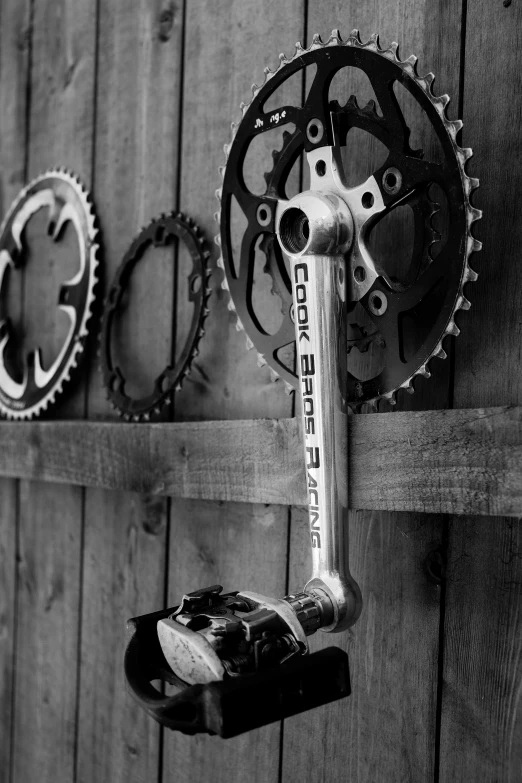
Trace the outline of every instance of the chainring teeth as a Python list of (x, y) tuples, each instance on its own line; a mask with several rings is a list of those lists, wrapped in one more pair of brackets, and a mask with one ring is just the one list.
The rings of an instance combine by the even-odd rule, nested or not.
[(92, 309), (96, 299), (95, 289), (99, 281), (97, 272), (100, 262), (98, 255), (100, 247), (96, 239), (99, 233), (92, 196), (79, 177), (66, 167), (60, 166), (41, 172), (23, 188), (14, 200), (0, 225), (0, 235), (2, 235), (18, 206), (37, 185), (50, 178), (56, 178), (65, 182), (73, 189), (81, 204), (86, 224), (86, 235), (84, 239), (89, 260), (89, 280), (85, 302), (77, 333), (67, 358), (54, 384), (38, 402), (22, 410), (15, 410), (7, 406), (0, 400), (0, 415), (9, 420), (32, 420), (40, 415), (56, 402), (58, 397), (63, 394), (64, 387), (78, 366), (80, 356), (84, 351), (88, 328), (88, 323), (92, 316)]
[[(163, 409), (171, 404), (170, 394), (180, 391), (184, 381), (191, 373), (193, 359), (199, 355), (199, 344), (205, 333), (204, 324), (210, 311), (207, 305), (212, 291), (208, 284), (212, 273), (210, 266), (211, 254), (203, 231), (193, 218), (179, 211), (164, 213), (146, 223), (134, 237), (119, 268), (105, 301), (103, 322), (99, 337), (98, 356), (100, 360), (99, 366), (104, 382), (107, 400), (119, 417), (125, 421), (134, 423), (150, 421), (152, 417), (160, 415)], [(195, 326), (192, 344), (184, 360), (180, 365), (175, 380), (168, 389), (157, 397), (151, 408), (137, 413), (131, 413), (121, 408), (112, 396), (110, 385), (112, 378), (110, 369), (112, 362), (102, 360), (102, 352), (104, 351), (106, 330), (110, 329), (109, 318), (118, 308), (118, 296), (111, 295), (116, 286), (123, 286), (120, 278), (122, 267), (128, 264), (134, 265), (141, 255), (143, 249), (140, 241), (143, 235), (154, 225), (162, 226), (174, 220), (181, 231), (187, 231), (196, 247), (201, 268), (198, 274), (201, 278), (199, 317)], [(185, 242), (183, 236), (174, 232), (171, 226), (170, 232), (175, 234), (181, 242)]]
[[(481, 251), (482, 243), (471, 234), (471, 226), (482, 217), (482, 212), (471, 204), (471, 195), (479, 186), (479, 179), (467, 175), (466, 167), (473, 154), (471, 148), (461, 148), (457, 142), (457, 137), (463, 127), (461, 119), (450, 120), (446, 113), (451, 98), (446, 94), (436, 96), (433, 90), (435, 76), (431, 71), (421, 77), (418, 72), (418, 59), (414, 54), (401, 61), (399, 55), (399, 44), (393, 41), (388, 48), (381, 48), (378, 34), (372, 34), (366, 42), (362, 41), (359, 30), (354, 29), (344, 42), (338, 29), (334, 29), (327, 41), (323, 43), (320, 35), (314, 33), (310, 47), (304, 48), (298, 40), (293, 56), (288, 57), (283, 53), (279, 55), (279, 63), (275, 70), (265, 67), (262, 85), (253, 84), (250, 102), (240, 104), (241, 121), (231, 123), (232, 135), (230, 143), (224, 145), (225, 165), (218, 169), (223, 182), (231, 148), (239, 126), (261, 89), (283, 68), (297, 58), (316, 50), (334, 46), (349, 46), (372, 51), (397, 65), (421, 88), (437, 111), (451, 143), (459, 168), (463, 190), (466, 215), (467, 234), (462, 276), (459, 290), (454, 307), (444, 331), (431, 354), (414, 373), (395, 389), (363, 402), (354, 401), (350, 406), (358, 411), (362, 405), (368, 405), (376, 410), (381, 399), (395, 406), (397, 392), (401, 389), (413, 394), (415, 380), (419, 375), (428, 378), (432, 375), (428, 366), (434, 358), (445, 359), (448, 355), (441, 345), (447, 336), (457, 336), (460, 332), (455, 323), (455, 315), (460, 310), (468, 310), (471, 305), (463, 292), (464, 284), (477, 281), (478, 275), (468, 264), (471, 253)], [(221, 236), (219, 232), (214, 239), (221, 251), (216, 265), (224, 272), (221, 286), (230, 296), (228, 307), (236, 316), (236, 329), (245, 331), (232, 299), (226, 276), (221, 244)], [(221, 225), (222, 187), (215, 192), (219, 202), (219, 210), (214, 216), (217, 223)], [(266, 358), (258, 352), (258, 363), (262, 366), (267, 364)], [(256, 346), (246, 333), (247, 350)], [(274, 368), (270, 367), (271, 373), (278, 377)], [(285, 379), (285, 386), (295, 391)], [(430, 223), (436, 209), (430, 217)]]

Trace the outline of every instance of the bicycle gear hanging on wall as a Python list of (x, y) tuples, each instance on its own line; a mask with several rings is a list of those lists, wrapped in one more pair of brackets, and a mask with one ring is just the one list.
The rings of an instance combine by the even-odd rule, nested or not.
[(39, 347), (26, 356), (22, 381), (17, 381), (10, 373), (5, 363), (6, 350), (12, 335), (9, 319), (0, 320), (0, 413), (11, 419), (30, 419), (39, 415), (55, 402), (57, 396), (63, 389), (84, 350), (95, 297), (94, 289), (97, 281), (96, 269), (98, 265), (95, 219), (93, 205), (89, 194), (77, 177), (64, 169), (52, 169), (34, 179), (20, 194), (11, 207), (0, 228), (0, 291), (8, 269), (19, 269), (24, 262), (23, 232), (30, 218), (43, 208), (49, 210), (48, 235), (57, 243), (65, 224), (70, 222), (76, 231), (80, 257), (80, 268), (73, 278), (61, 285), (57, 306), (70, 317), (68, 334), (56, 358), (49, 369), (43, 370)]
[[(318, 631), (341, 633), (358, 621), (362, 608), (362, 594), (349, 569), (349, 506), (347, 407), (386, 398), (392, 401), (398, 388), (410, 389), (415, 374), (428, 375), (427, 362), (433, 356), (443, 356), (443, 336), (458, 333), (454, 320), (456, 310), (469, 307), (462, 286), (477, 277), (468, 264), (469, 254), (481, 246), (470, 234), (471, 223), (481, 216), (469, 203), (470, 192), (479, 184), (465, 174), (465, 163), (472, 153), (457, 146), (456, 136), (462, 124), (446, 119), (447, 96), (436, 98), (431, 91), (433, 76), (418, 77), (414, 58), (400, 62), (396, 44), (381, 50), (376, 35), (363, 45), (356, 30), (345, 43), (335, 30), (325, 45), (316, 35), (309, 50), (297, 45), (293, 59), (281, 58), (281, 66), (273, 73), (267, 69), (263, 87), (253, 87), (253, 97), (225, 150), (227, 159), (220, 196), (223, 285), (231, 294), (230, 308), (237, 312), (237, 325), (247, 331), (247, 341), (288, 385), (301, 391), (304, 464), (308, 495), (312, 574), (301, 592), (277, 599), (243, 590), (223, 595), (218, 585), (185, 595), (179, 607), (132, 619), (125, 663), (127, 680), (136, 698), (161, 724), (188, 733), (206, 731), (228, 737), (349, 694), (348, 661), (339, 650), (328, 650), (328, 661), (317, 653), (308, 657), (307, 637)], [(412, 260), (401, 280), (372, 256), (371, 233), (381, 219), (406, 203), (413, 213)], [(352, 187), (347, 183), (341, 151), (350, 130), (365, 130), (387, 147), (386, 159), (362, 183)], [(427, 161), (409, 143), (410, 132), (393, 89), (396, 82), (404, 86), (426, 113), (442, 147), (443, 163)], [(264, 192), (256, 195), (249, 185), (249, 150), (255, 138), (290, 122), (295, 129), (282, 135), (283, 147), (274, 153)], [(329, 90), (336, 73), (346, 66), (362, 70), (369, 78), (382, 114), (373, 100), (361, 109), (352, 95), (343, 106), (330, 99)], [(264, 253), (273, 293), (281, 300), (283, 320), (271, 335), (265, 325), (266, 297), (255, 297), (258, 252)], [(275, 100), (272, 111), (266, 105), (279, 86), (312, 64), (317, 70), (301, 108)], [(384, 352), (385, 362), (366, 377), (358, 377), (350, 353), (366, 353), (373, 345)], [(286, 187), (302, 154), (308, 159), (310, 187), (291, 194)], [(436, 212), (434, 185), (444, 194), (447, 214), (440, 240), (431, 220)], [(175, 696), (165, 696), (151, 684), (160, 678), (181, 688)], [(234, 202), (247, 226), (241, 229)], [(316, 688), (320, 678), (335, 674)]]
[[(218, 263), (226, 273), (222, 286), (231, 293), (229, 308), (237, 313), (237, 328), (246, 330), (248, 347), (256, 346), (261, 364), (267, 363), (289, 388), (297, 389), (298, 379), (290, 346), (295, 343), (291, 285), (285, 260), (276, 237), (276, 218), (288, 199), (285, 188), (292, 168), (303, 152), (309, 161), (311, 188), (335, 190), (348, 204), (354, 218), (354, 242), (347, 256), (351, 290), (347, 328), (348, 377), (347, 392), (349, 405), (356, 410), (365, 402), (375, 407), (382, 397), (394, 405), (397, 389), (413, 392), (413, 379), (418, 375), (429, 377), (428, 361), (433, 357), (446, 358), (442, 343), (445, 335), (459, 335), (454, 313), (470, 306), (462, 288), (478, 277), (468, 264), (470, 254), (482, 246), (471, 234), (471, 226), (482, 214), (470, 204), (470, 195), (479, 181), (466, 175), (465, 165), (472, 153), (456, 144), (462, 123), (447, 118), (448, 95), (436, 97), (432, 90), (434, 75), (418, 76), (414, 55), (401, 62), (396, 43), (383, 50), (375, 34), (364, 44), (355, 29), (344, 42), (336, 29), (325, 44), (317, 34), (306, 51), (297, 42), (294, 57), (280, 56), (280, 65), (275, 71), (265, 68), (265, 83), (260, 87), (253, 85), (251, 103), (242, 106), (242, 120), (232, 124), (232, 143), (225, 145), (226, 165), (222, 168), (223, 187), (218, 190), (220, 233), (216, 239), (222, 253)], [(394, 208), (408, 204), (413, 212), (414, 242), (408, 273), (399, 281), (372, 257), (369, 247), (371, 232)], [(349, 188), (344, 177), (341, 150), (351, 129), (365, 130), (387, 148), (387, 158), (364, 183)], [(428, 118), (443, 153), (442, 164), (424, 159), (423, 151), (410, 149), (410, 132), (393, 88), (398, 83), (416, 100)], [(273, 152), (273, 166), (265, 168), (266, 191), (256, 196), (247, 186), (246, 156), (255, 137), (292, 122), (295, 130), (284, 133), (282, 149)], [(281, 298), (283, 319), (275, 334), (268, 334), (253, 296), (255, 252), (257, 243), (266, 256), (266, 269), (273, 278), (273, 291)], [(369, 79), (381, 112), (373, 100), (360, 109), (355, 96), (347, 95), (344, 105), (329, 99), (329, 89), (335, 75), (346, 66), (361, 69)], [(284, 105), (265, 111), (268, 100), (287, 79), (311, 65), (318, 68), (302, 106)], [(436, 257), (431, 248), (439, 237), (431, 222), (438, 209), (429, 192), (435, 184), (447, 202), (445, 239), (438, 242)], [(371, 375), (358, 373), (355, 351), (364, 352), (370, 347), (381, 353), (380, 362)], [(240, 252), (234, 250), (231, 210), (235, 199), (248, 224), (242, 235)]]
[[(103, 315), (101, 342), (101, 367), (108, 398), (112, 405), (126, 421), (149, 421), (151, 416), (159, 414), (163, 405), (168, 404), (172, 392), (180, 390), (183, 380), (190, 372), (192, 359), (198, 354), (198, 344), (204, 333), (203, 323), (208, 313), (207, 302), (210, 295), (208, 280), (210, 273), (208, 266), (209, 255), (201, 230), (192, 219), (180, 213), (171, 213), (152, 220), (133, 241), (117, 271), (109, 293)], [(133, 399), (125, 392), (125, 379), (119, 366), (114, 364), (111, 347), (112, 329), (117, 312), (121, 311), (123, 295), (129, 284), (132, 273), (148, 247), (163, 247), (173, 242), (176, 237), (183, 241), (190, 253), (193, 265), (188, 277), (188, 298), (195, 305), (190, 327), (185, 344), (176, 363), (168, 367), (154, 380), (151, 394), (139, 399)]]

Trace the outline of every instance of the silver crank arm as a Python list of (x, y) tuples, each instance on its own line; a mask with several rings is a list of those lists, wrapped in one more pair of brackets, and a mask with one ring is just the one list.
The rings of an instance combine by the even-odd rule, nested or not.
[(361, 592), (349, 571), (348, 522), (348, 455), (346, 343), (347, 255), (353, 242), (354, 222), (349, 208), (341, 196), (329, 191), (308, 191), (278, 205), (276, 216), (277, 236), (283, 250), (290, 258), (297, 351), (302, 407), (303, 434), (313, 568), (312, 576), (301, 593), (278, 600), (243, 590), (221, 596), (221, 585), (186, 594), (179, 608), (150, 617), (156, 619), (158, 639), (164, 658), (185, 684), (211, 683), (244, 673), (262, 672), (268, 659), (277, 667), (308, 652), (307, 637), (319, 629), (330, 632), (342, 632), (358, 619), (362, 606)]
[(302, 409), (302, 420), (313, 568), (312, 577), (303, 592), (320, 604), (320, 615), (312, 632), (318, 627), (330, 632), (341, 632), (354, 623), (360, 615), (362, 604), (360, 589), (349, 571), (348, 520), (348, 438), (346, 392), (346, 335), (345, 326), (347, 281), (345, 256), (353, 238), (353, 222), (349, 209), (335, 193), (308, 192), (298, 195), (285, 205), (278, 216), (277, 231), (282, 250), (290, 257), (297, 353)]

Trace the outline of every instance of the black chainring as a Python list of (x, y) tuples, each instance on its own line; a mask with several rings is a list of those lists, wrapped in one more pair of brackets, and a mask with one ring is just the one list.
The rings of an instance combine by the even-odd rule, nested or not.
[[(291, 284), (276, 236), (274, 223), (277, 200), (287, 198), (285, 190), (290, 171), (301, 154), (325, 145), (344, 146), (349, 129), (358, 128), (376, 137), (388, 150), (386, 161), (374, 172), (386, 209), (379, 217), (380, 221), (398, 201), (411, 205), (414, 218), (413, 256), (408, 279), (399, 285), (380, 275), (359, 303), (378, 326), (375, 333), (385, 348), (385, 366), (376, 376), (362, 381), (348, 371), (348, 400), (352, 405), (369, 401), (396, 390), (417, 373), (437, 350), (456, 309), (466, 265), (467, 203), (462, 182), (463, 172), (439, 107), (421, 86), (399, 63), (377, 51), (355, 46), (324, 46), (304, 53), (279, 69), (260, 89), (245, 112), (229, 150), (221, 197), (221, 243), (224, 269), (234, 306), (242, 325), (258, 351), (281, 377), (296, 389), (298, 380), (288, 350), (281, 350), (295, 343), (294, 328), (291, 318)], [(245, 184), (244, 165), (249, 146), (256, 135), (291, 122), (296, 130), (284, 134), (282, 149), (273, 153), (274, 167), (265, 177), (267, 185), (264, 195), (253, 195)], [(409, 143), (410, 132), (393, 89), (394, 82), (402, 84), (418, 102), (428, 117), (442, 148), (444, 159), (442, 164), (424, 160), (422, 150), (411, 150)], [(255, 311), (253, 297), (255, 249), (260, 237), (276, 293), (281, 297), (283, 320), (276, 334), (268, 334)], [(361, 109), (352, 95), (343, 106), (328, 99), (329, 88), (336, 73), (347, 66), (361, 69), (368, 76), (383, 115), (378, 114), (373, 101)], [(318, 68), (302, 108), (289, 105), (265, 113), (264, 105), (270, 97), (290, 76), (312, 64)], [(435, 210), (428, 192), (433, 183), (445, 193), (448, 207), (447, 232), (437, 257), (433, 261), (429, 253), (435, 232), (431, 231), (431, 218)], [(235, 197), (248, 223), (243, 236), (239, 258), (234, 258), (231, 237), (231, 206)], [(382, 185), (384, 172), (393, 166), (402, 173), (402, 186), (398, 194), (390, 195)], [(386, 312), (377, 319), (369, 315), (368, 299), (379, 292), (385, 294), (388, 304)], [(306, 130), (311, 119), (319, 119), (325, 131), (317, 144), (308, 138)], [(363, 333), (346, 347), (368, 348), (368, 335)], [(269, 222), (260, 226), (257, 210), (263, 205), (268, 206)]]
[[(125, 420), (136, 422), (149, 419), (160, 413), (162, 406), (169, 403), (172, 392), (179, 390), (183, 379), (190, 369), (190, 365), (203, 331), (203, 323), (208, 311), (206, 306), (210, 292), (207, 286), (210, 272), (208, 268), (209, 252), (204, 243), (201, 232), (192, 219), (186, 217), (180, 213), (172, 213), (153, 220), (141, 232), (128, 249), (118, 270), (108, 295), (103, 315), (101, 339), (101, 369), (109, 400)], [(148, 247), (163, 247), (173, 242), (176, 237), (187, 245), (193, 265), (188, 277), (188, 298), (194, 305), (192, 320), (185, 344), (175, 364), (167, 366), (153, 382), (153, 391), (148, 395), (138, 399), (131, 398), (125, 391), (125, 379), (120, 367), (113, 362), (111, 341), (114, 320), (123, 305), (123, 295), (129, 285), (132, 272)]]

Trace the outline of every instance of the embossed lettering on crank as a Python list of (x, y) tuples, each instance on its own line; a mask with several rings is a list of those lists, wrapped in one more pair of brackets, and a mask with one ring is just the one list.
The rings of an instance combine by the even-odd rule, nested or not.
[[(311, 540), (312, 548), (321, 548), (318, 480), (311, 472), (319, 469), (321, 465), (320, 445), (305, 445)], [(305, 438), (316, 435), (314, 412), (315, 407), (314, 386), (314, 380), (316, 372), (314, 353), (300, 353), (300, 369)], [(300, 263), (295, 266), (294, 274), (295, 284), (295, 297), (297, 305), (297, 318), (299, 333), (299, 344), (303, 338), (310, 342), (307, 299), (308, 267), (306, 263)]]

